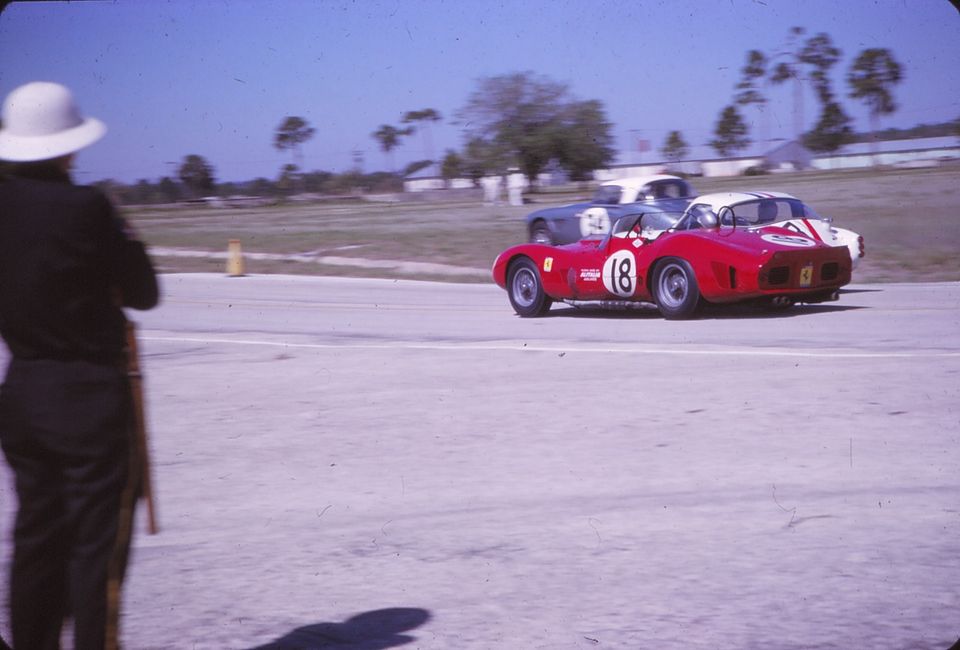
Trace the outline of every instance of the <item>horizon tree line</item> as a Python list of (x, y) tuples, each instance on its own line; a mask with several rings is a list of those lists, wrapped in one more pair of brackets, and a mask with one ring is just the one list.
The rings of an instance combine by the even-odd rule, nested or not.
[[(383, 124), (371, 134), (388, 160), (390, 171), (381, 175), (398, 177), (391, 154), (404, 139), (420, 131), (428, 158), (410, 163), (401, 171), (404, 176), (438, 162), (443, 178), (466, 177), (476, 181), (481, 177), (515, 168), (524, 174), (533, 188), (540, 173), (548, 168), (565, 170), (571, 180), (585, 180), (594, 169), (608, 165), (614, 156), (612, 129), (601, 101), (574, 98), (568, 86), (528, 71), (483, 78), (451, 123), (462, 126), (464, 144), (461, 150), (447, 149), (440, 162), (433, 160), (431, 126), (444, 118), (432, 107), (401, 114), (399, 125)], [(762, 122), (767, 118), (768, 88), (791, 81), (794, 91), (795, 135), (802, 126), (802, 88), (809, 84), (820, 105), (820, 118), (809, 131), (798, 135), (801, 142), (815, 152), (832, 152), (855, 137), (850, 120), (832, 90), (829, 72), (839, 62), (842, 52), (823, 31), (804, 40), (805, 29), (793, 27), (783, 48), (771, 53), (749, 49), (732, 102), (721, 110), (709, 145), (722, 156), (730, 156), (750, 145), (749, 130), (739, 109), (757, 106)], [(303, 171), (303, 147), (317, 132), (302, 116), (286, 116), (275, 130), (273, 143), (276, 150), (292, 153), (292, 162), (283, 165), (275, 181), (263, 178), (243, 183), (216, 184), (213, 166), (198, 154), (188, 154), (178, 168), (176, 180), (164, 176), (155, 186), (142, 178), (133, 186), (139, 194), (201, 196), (232, 187), (257, 187), (278, 196), (298, 191), (320, 191), (337, 177), (367, 178), (358, 167), (345, 174)], [(891, 90), (903, 80), (903, 69), (887, 48), (869, 48), (862, 51), (851, 64), (846, 76), (849, 98), (859, 100), (868, 107), (874, 136), (879, 132), (880, 117), (898, 110)], [(686, 157), (691, 149), (680, 130), (670, 130), (660, 150), (666, 160), (674, 163)]]

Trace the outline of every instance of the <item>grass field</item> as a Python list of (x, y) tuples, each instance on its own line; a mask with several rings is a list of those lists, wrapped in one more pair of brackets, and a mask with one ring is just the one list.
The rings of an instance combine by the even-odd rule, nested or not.
[[(524, 216), (534, 209), (580, 200), (591, 195), (589, 186), (529, 195), (532, 202), (522, 207), (484, 206), (476, 202), (375, 203), (363, 201), (243, 208), (183, 207), (126, 209), (126, 213), (150, 246), (158, 267), (165, 272), (224, 271), (228, 239), (241, 240), (247, 274), (290, 273), (435, 279), (489, 282), (488, 270), (497, 254), (510, 245), (525, 241)], [(698, 193), (741, 189), (783, 191), (802, 198), (822, 214), (833, 217), (836, 224), (864, 235), (868, 254), (855, 273), (856, 282), (960, 280), (960, 166), (940, 168), (869, 171), (809, 172), (752, 177), (691, 179)]]

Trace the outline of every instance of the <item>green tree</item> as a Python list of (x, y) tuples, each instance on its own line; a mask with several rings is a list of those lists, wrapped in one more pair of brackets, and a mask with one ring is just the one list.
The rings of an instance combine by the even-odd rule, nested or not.
[(291, 150), (294, 156), (294, 160), (298, 167), (302, 167), (302, 144), (314, 136), (315, 131), (304, 118), (297, 116), (287, 116), (277, 128), (274, 137), (274, 147), (281, 151)]
[(736, 105), (747, 106), (758, 103), (761, 107), (768, 102), (758, 88), (759, 82), (766, 76), (767, 56), (757, 50), (750, 50), (747, 55), (747, 62), (741, 70), (741, 81), (736, 85), (737, 93), (735, 99)]
[(834, 152), (849, 141), (853, 134), (850, 117), (846, 115), (841, 106), (837, 102), (831, 101), (824, 104), (820, 118), (814, 129), (804, 135), (803, 143), (807, 148), (815, 152), (824, 153)]
[(447, 150), (445, 155), (441, 164), (441, 174), (444, 179), (448, 181), (452, 179), (461, 177), (463, 174), (463, 158), (453, 150)]
[(239, 187), (237, 183), (233, 182), (225, 182), (217, 185), (216, 190), (219, 197), (229, 197), (239, 193)]
[(174, 180), (168, 177), (162, 177), (158, 184), (158, 191), (162, 202), (169, 203), (173, 203), (181, 199), (181, 194), (180, 188)]
[(860, 53), (853, 63), (847, 75), (847, 82), (851, 90), (849, 97), (863, 101), (869, 108), (872, 132), (878, 132), (880, 116), (894, 113), (897, 107), (893, 99), (891, 88), (902, 81), (902, 70), (900, 65), (893, 57), (889, 50), (882, 48), (868, 48)]
[[(458, 121), (463, 125), (468, 146), (484, 152), (486, 159), (482, 164), (489, 169), (493, 165), (517, 166), (534, 187), (538, 176), (552, 159), (557, 159), (572, 172), (579, 172), (587, 160), (599, 161), (600, 166), (612, 160), (610, 126), (603, 117), (600, 102), (578, 102), (571, 100), (567, 86), (529, 72), (520, 72), (499, 76), (482, 78), (464, 107), (457, 114)], [(574, 137), (573, 127), (589, 129), (590, 136), (580, 141), (589, 150), (572, 153), (572, 146), (564, 146), (564, 141)], [(472, 176), (477, 161), (468, 150), (465, 157)]]
[(730, 105), (724, 108), (714, 130), (715, 138), (709, 143), (721, 156), (726, 157), (748, 146), (751, 141), (747, 137), (748, 129), (736, 107)]
[(829, 71), (839, 60), (842, 51), (834, 46), (828, 34), (820, 33), (807, 40), (799, 54), (798, 60), (812, 68), (809, 78), (821, 103), (825, 107), (833, 102), (833, 94), (829, 77)]
[(148, 204), (153, 202), (154, 196), (154, 187), (150, 182), (145, 179), (139, 179), (135, 185), (128, 189), (128, 198), (131, 203), (138, 204)]
[(384, 124), (379, 127), (379, 129), (371, 134), (374, 139), (378, 141), (381, 149), (388, 157), (391, 173), (394, 169), (392, 152), (399, 144), (401, 136), (408, 135), (413, 132), (409, 129), (399, 129), (391, 125)]
[(293, 193), (298, 188), (300, 176), (298, 165), (288, 163), (283, 166), (276, 182), (276, 187), (281, 193), (289, 195)]
[(213, 167), (200, 155), (190, 154), (185, 157), (178, 170), (178, 178), (194, 197), (211, 194), (215, 183)]
[(327, 184), (333, 175), (331, 172), (323, 171), (316, 171), (312, 172), (301, 174), (301, 181), (304, 191), (308, 192), (321, 193), (325, 191)]
[(275, 184), (268, 179), (263, 177), (258, 177), (249, 183), (249, 191), (252, 195), (260, 197), (271, 197), (275, 196), (276, 192)]
[(682, 136), (681, 131), (673, 130), (668, 135), (661, 150), (662, 155), (669, 161), (674, 163), (686, 157), (689, 151), (688, 145)]
[[(571, 180), (578, 181), (590, 180), (593, 170), (605, 166), (614, 156), (612, 127), (607, 119), (602, 102), (595, 100), (570, 102), (567, 106), (563, 118), (563, 122), (558, 126), (554, 135), (556, 139), (556, 157), (560, 165), (568, 171)], [(550, 162), (549, 158), (543, 162), (544, 168)]]
[(433, 160), (432, 143), (431, 124), (441, 121), (442, 117), (440, 113), (431, 107), (417, 111), (409, 111), (402, 116), (402, 123), (407, 124), (411, 124), (410, 133), (417, 130), (416, 125), (421, 124), (427, 127), (420, 129), (424, 140), (424, 154), (427, 159)]
[(477, 184), (482, 177), (492, 174), (501, 174), (508, 165), (508, 153), (501, 147), (491, 142), (478, 137), (468, 140), (463, 153), (462, 164), (462, 171)]

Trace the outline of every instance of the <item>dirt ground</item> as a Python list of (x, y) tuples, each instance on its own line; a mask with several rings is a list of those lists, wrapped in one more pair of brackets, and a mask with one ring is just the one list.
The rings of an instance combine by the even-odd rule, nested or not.
[[(532, 210), (588, 198), (590, 186), (528, 194), (526, 206), (491, 205), (450, 201), (401, 203), (360, 201), (285, 205), (254, 208), (138, 208), (125, 211), (149, 244), (158, 251), (188, 251), (204, 255), (154, 254), (158, 264), (164, 272), (224, 271), (228, 240), (240, 239), (248, 273), (287, 273), (486, 282), (493, 259), (506, 247), (526, 240), (524, 217)], [(690, 179), (698, 193), (741, 189), (784, 191), (799, 197), (839, 225), (864, 235), (868, 254), (856, 272), (856, 282), (899, 282), (960, 280), (960, 165), (936, 168), (794, 173), (751, 177)], [(449, 269), (434, 269), (379, 263), (383, 261), (440, 263)]]

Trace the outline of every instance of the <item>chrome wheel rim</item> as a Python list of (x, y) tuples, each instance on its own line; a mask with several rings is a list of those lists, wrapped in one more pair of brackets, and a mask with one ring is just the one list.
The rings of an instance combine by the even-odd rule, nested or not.
[(684, 302), (688, 294), (689, 288), (688, 278), (684, 270), (676, 264), (669, 264), (660, 275), (659, 284), (659, 294), (661, 303), (668, 307), (675, 308), (680, 307)]
[(520, 306), (526, 308), (534, 304), (537, 295), (538, 285), (538, 280), (533, 271), (527, 268), (522, 268), (515, 273), (512, 285), (512, 292), (515, 302)]

